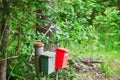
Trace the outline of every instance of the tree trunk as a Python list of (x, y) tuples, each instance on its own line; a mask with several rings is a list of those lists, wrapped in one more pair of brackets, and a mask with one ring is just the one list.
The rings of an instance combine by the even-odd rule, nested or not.
[(1, 33), (0, 38), (1, 43), (0, 46), (0, 59), (5, 59), (5, 60), (0, 62), (0, 80), (6, 80), (6, 76), (7, 62), (7, 49), (9, 37), (10, 33), (9, 22), (8, 18), (10, 13), (9, 11), (10, 11), (9, 5), (7, 1), (5, 0), (3, 0), (2, 3), (3, 11), (2, 12), (1, 25), (0, 24), (1, 28), (0, 35)]
[(6, 74), (7, 62), (7, 52), (8, 40), (10, 32), (10, 31), (9, 27), (4, 28), (6, 27), (3, 28), (4, 30), (2, 41), (0, 48), (0, 56), (1, 58), (0, 59), (6, 59), (6, 60), (0, 62), (0, 80), (6, 80)]

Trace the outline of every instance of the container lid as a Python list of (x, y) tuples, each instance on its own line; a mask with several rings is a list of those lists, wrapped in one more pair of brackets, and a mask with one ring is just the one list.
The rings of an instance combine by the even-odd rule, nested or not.
[(40, 55), (43, 56), (47, 57), (51, 57), (55, 56), (55, 52), (45, 51), (47, 52), (44, 52)]
[(34, 45), (34, 47), (43, 47), (44, 45), (44, 43), (40, 42), (35, 42)]
[(71, 52), (67, 49), (63, 48), (57, 48), (56, 51), (62, 51), (66, 53), (67, 53)]

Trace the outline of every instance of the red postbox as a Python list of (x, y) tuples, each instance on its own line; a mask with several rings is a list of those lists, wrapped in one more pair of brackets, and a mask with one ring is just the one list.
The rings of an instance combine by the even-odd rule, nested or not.
[(56, 51), (56, 63), (55, 68), (57, 69), (61, 69), (67, 67), (68, 60), (68, 56), (69, 50), (62, 48), (57, 48)]

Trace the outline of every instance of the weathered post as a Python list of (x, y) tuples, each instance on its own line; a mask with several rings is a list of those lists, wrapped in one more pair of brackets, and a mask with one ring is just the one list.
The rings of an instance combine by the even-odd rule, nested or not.
[(37, 75), (40, 71), (40, 65), (39, 60), (41, 59), (39, 59), (41, 54), (45, 51), (43, 50), (44, 48), (44, 44), (41, 42), (36, 42), (34, 43), (35, 53), (35, 63), (36, 69), (36, 73)]
[(54, 80), (58, 80), (58, 70), (56, 70), (56, 79)]

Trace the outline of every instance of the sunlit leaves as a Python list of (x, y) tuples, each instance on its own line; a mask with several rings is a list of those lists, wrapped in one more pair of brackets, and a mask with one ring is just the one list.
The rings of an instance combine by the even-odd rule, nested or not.
[(119, 39), (120, 33), (119, 32), (120, 28), (119, 25), (120, 21), (120, 17), (119, 16), (120, 12), (117, 8), (113, 7), (109, 8), (106, 8), (103, 14), (98, 15), (94, 21), (94, 25), (96, 28), (97, 31), (98, 29), (100, 41), (104, 43), (108, 46), (108, 44), (113, 46), (116, 47), (119, 45), (117, 44), (116, 46), (116, 43), (119, 43), (120, 37)]

